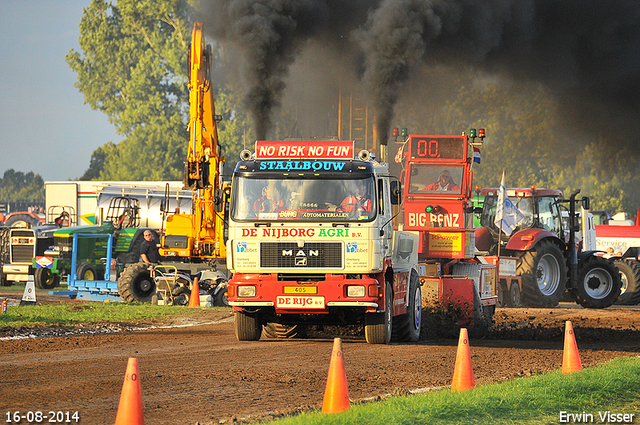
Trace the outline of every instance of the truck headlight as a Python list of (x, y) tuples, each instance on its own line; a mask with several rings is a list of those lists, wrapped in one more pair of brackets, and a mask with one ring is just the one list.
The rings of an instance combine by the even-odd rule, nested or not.
[(238, 286), (237, 291), (238, 297), (255, 297), (256, 295), (256, 287), (252, 285), (242, 285)]
[(350, 297), (364, 297), (365, 295), (365, 286), (357, 285), (349, 285), (351, 286), (347, 286), (347, 296)]

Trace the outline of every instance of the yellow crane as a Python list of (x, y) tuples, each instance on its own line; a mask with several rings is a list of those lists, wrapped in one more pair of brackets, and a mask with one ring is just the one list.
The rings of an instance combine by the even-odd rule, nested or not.
[(195, 23), (193, 28), (189, 59), (190, 63), (190, 121), (189, 126), (190, 136), (187, 160), (185, 164), (183, 183), (185, 189), (193, 189), (193, 206), (190, 212), (178, 212), (166, 215), (166, 227), (161, 246), (160, 255), (170, 258), (183, 257), (192, 260), (212, 260), (226, 258), (224, 231), (224, 216), (227, 210), (230, 188), (228, 184), (223, 187), (221, 176), (224, 159), (220, 154), (217, 123), (222, 117), (215, 114), (215, 106), (210, 74), (212, 57), (211, 46), (205, 44), (202, 23)]

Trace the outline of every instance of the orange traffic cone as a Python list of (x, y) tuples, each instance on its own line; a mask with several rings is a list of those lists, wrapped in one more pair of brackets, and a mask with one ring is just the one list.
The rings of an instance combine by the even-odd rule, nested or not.
[(143, 408), (141, 394), (141, 388), (139, 376), (138, 363), (137, 358), (129, 358), (124, 382), (121, 394), (115, 425), (144, 425)]
[(460, 333), (457, 353), (451, 390), (460, 392), (475, 388), (475, 382), (472, 368), (470, 351), (467, 328), (461, 328)]
[(323, 403), (322, 413), (337, 413), (349, 409), (350, 405), (343, 354), (341, 339), (335, 337), (333, 348)]
[(569, 373), (581, 370), (583, 369), (579, 355), (571, 320), (566, 322), (564, 343), (563, 360), (562, 373)]
[(200, 307), (200, 296), (199, 292), (200, 292), (198, 277), (196, 276), (193, 283), (189, 303), (189, 307)]

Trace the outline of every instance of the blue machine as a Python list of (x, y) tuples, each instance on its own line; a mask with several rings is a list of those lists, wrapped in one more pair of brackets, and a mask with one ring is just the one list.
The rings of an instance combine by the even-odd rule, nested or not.
[[(121, 302), (123, 301), (118, 292), (118, 283), (115, 279), (111, 281), (111, 273), (113, 238), (113, 234), (74, 234), (73, 239), (71, 272), (68, 277), (68, 289), (69, 293), (76, 294), (77, 299), (96, 301), (114, 301)], [(104, 280), (77, 280), (77, 266), (78, 237), (103, 238), (108, 238), (107, 245), (107, 251), (105, 273)]]

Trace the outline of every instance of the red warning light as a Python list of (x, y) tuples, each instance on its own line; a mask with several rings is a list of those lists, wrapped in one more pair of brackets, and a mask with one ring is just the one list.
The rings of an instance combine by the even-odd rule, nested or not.
[(485, 136), (485, 129), (481, 128), (478, 131), (478, 135), (480, 138), (484, 138)]
[(397, 128), (393, 128), (392, 131), (392, 136), (397, 137), (399, 136), (399, 129)]

